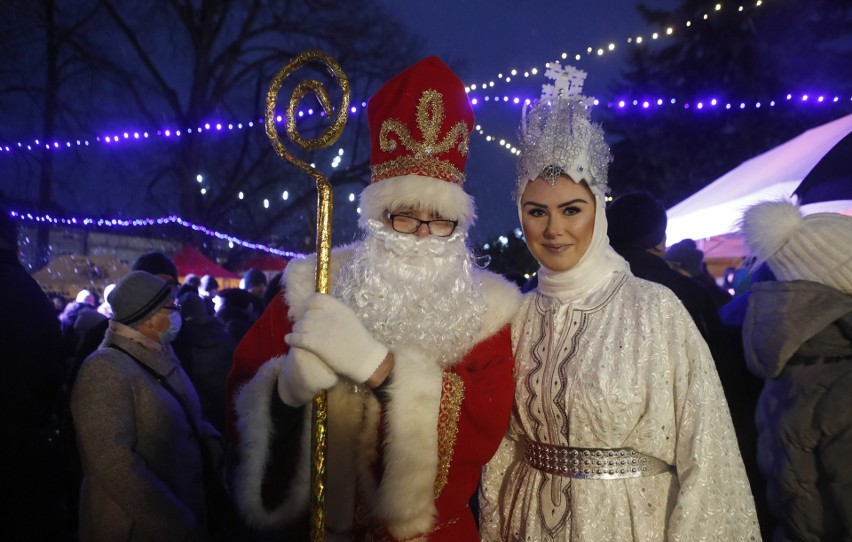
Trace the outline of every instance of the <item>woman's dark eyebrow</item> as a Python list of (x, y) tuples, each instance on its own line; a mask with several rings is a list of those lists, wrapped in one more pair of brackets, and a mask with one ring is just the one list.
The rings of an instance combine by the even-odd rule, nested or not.
[[(575, 198), (577, 199), (570, 200), (566, 202), (561, 203), (556, 206), (557, 208), (561, 208), (572, 205), (576, 203), (588, 203), (588, 201), (582, 198)], [(539, 203), (532, 201), (525, 201), (522, 206), (531, 205), (542, 208), (547, 208), (547, 205)]]
[(575, 199), (565, 202), (562, 203), (557, 205), (557, 208), (561, 208), (578, 203), (588, 203), (586, 199), (580, 198), (575, 198)]

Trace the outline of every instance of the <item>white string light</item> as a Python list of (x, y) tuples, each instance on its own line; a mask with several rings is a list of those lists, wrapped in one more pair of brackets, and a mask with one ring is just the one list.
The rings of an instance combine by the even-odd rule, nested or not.
[[(571, 54), (564, 52), (557, 56), (562, 60), (571, 58), (575, 61), (581, 61), (584, 56), (593, 57), (600, 57), (606, 54), (615, 52), (618, 47), (614, 41), (600, 46), (588, 46), (584, 53), (577, 53)], [(675, 34), (676, 26), (667, 26), (659, 31), (655, 31), (650, 34), (650, 40), (655, 41), (663, 37), (670, 37)], [(498, 73), (496, 79), (497, 83), (510, 83), (515, 75), (522, 72), (514, 68)], [(533, 66), (523, 71), (523, 76), (526, 78), (539, 72), (549, 67), (550, 62), (546, 62), (543, 66)], [(626, 37), (623, 42), (632, 46), (644, 44), (647, 40), (641, 35)], [(478, 85), (474, 84), (466, 86), (466, 92), (495, 87), (495, 80), (491, 79), (487, 84)], [(708, 20), (712, 13), (716, 14), (723, 10), (723, 4), (715, 3), (711, 11), (702, 15), (702, 20)], [(763, 6), (762, 0), (757, 0), (752, 5), (754, 9)], [(690, 19), (683, 23), (684, 28), (690, 28), (694, 25)], [(745, 5), (738, 5), (737, 12), (742, 13), (745, 9)]]

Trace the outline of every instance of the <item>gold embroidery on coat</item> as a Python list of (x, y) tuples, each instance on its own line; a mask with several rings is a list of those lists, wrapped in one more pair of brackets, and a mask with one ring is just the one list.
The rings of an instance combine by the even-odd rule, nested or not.
[(464, 397), (464, 385), (461, 377), (452, 373), (445, 373), (443, 377), (441, 398), (438, 423), (439, 430), (438, 437), (438, 444), (439, 458), (438, 471), (435, 483), (435, 497), (437, 498), (447, 483), (449, 470), (458, 431), (458, 423), (461, 405)]

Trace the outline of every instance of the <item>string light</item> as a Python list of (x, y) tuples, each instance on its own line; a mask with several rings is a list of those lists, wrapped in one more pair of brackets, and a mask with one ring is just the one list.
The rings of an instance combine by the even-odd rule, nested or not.
[[(132, 140), (148, 139), (150, 133), (135, 131), (98, 137), (93, 140), (99, 143), (114, 144)], [(659, 106), (666, 105), (667, 100), (616, 100), (606, 105), (610, 108), (621, 109), (628, 109), (633, 105), (645, 110), (652, 109), (655, 102)], [(213, 130), (217, 131), (250, 128), (256, 127), (253, 121), (224, 124), (220, 122), (211, 123), (207, 122), (196, 128), (195, 134)], [(90, 146), (89, 139), (77, 139), (61, 142), (43, 143), (45, 149), (54, 149)], [(30, 151), (41, 148), (42, 143), (37, 139), (31, 144), (18, 142), (16, 146), (0, 146), (0, 152), (11, 152), (25, 149)], [(505, 140), (490, 135), (480, 128), (476, 130), (488, 142), (500, 142), (500, 146), (515, 154), (520, 152), (510, 144), (506, 144)], [(586, 47), (586, 54), (601, 56), (618, 48), (615, 42), (611, 42), (604, 47)], [(471, 96), (472, 105), (477, 105), (483, 102), (510, 102), (509, 96), (486, 96), (482, 97)], [(497, 73), (497, 81), (511, 82), (512, 78), (520, 74), (520, 70), (513, 68), (504, 73)], [(181, 130), (161, 129), (154, 134), (163, 138), (181, 137)], [(495, 85), (495, 81), (491, 80), (478, 86), (473, 84), (465, 88), (468, 93), (477, 89), (492, 89)], [(539, 74), (539, 68), (534, 66), (522, 72), (525, 78)], [(640, 44), (644, 42), (642, 35), (625, 39), (628, 44)], [(298, 110), (298, 118), (314, 115), (314, 109)], [(331, 163), (331, 168), (337, 168), (341, 161), (342, 148)], [(674, 27), (669, 26), (664, 29), (665, 36), (672, 36), (675, 32)], [(720, 2), (714, 5), (713, 11), (721, 13), (723, 6)], [(705, 108), (704, 102), (696, 102), (694, 108), (700, 111)], [(349, 114), (356, 115), (359, 110), (357, 106), (351, 106)], [(652, 41), (660, 38), (660, 32), (653, 32), (651, 36)], [(739, 110), (746, 109), (750, 104), (740, 101)], [(511, 103), (520, 105), (521, 99), (516, 97), (511, 99)], [(684, 109), (691, 109), (693, 105), (687, 102), (682, 105)], [(193, 128), (185, 128), (184, 134), (193, 134)], [(685, 21), (684, 26), (688, 28), (692, 26), (692, 21)], [(574, 54), (574, 60), (581, 60), (582, 54)], [(560, 57), (567, 60), (569, 53), (563, 52)], [(762, 107), (762, 102), (754, 102), (754, 108)], [(841, 99), (835, 96), (830, 102), (837, 103)], [(261, 127), (264, 121), (259, 118), (256, 126)], [(729, 110), (734, 107), (729, 102), (724, 109)], [(824, 103), (827, 99), (821, 97), (816, 103)], [(740, 4), (737, 12), (744, 12), (744, 7)], [(283, 123), (283, 118), (279, 115), (275, 121)], [(759, 0), (754, 5), (755, 9), (763, 3)], [(769, 101), (770, 107), (775, 107), (776, 101)], [(361, 108), (366, 108), (366, 101), (361, 101)], [(703, 19), (708, 19), (710, 14), (705, 12)], [(549, 63), (545, 63), (543, 67), (548, 68)], [(319, 111), (323, 117), (325, 112)], [(807, 96), (801, 101), (806, 102)]]
[[(0, 146), (0, 153), (9, 153), (17, 151), (32, 151), (40, 149), (56, 150), (78, 147), (89, 147), (94, 143), (113, 145), (149, 139), (156, 137), (168, 139), (209, 132), (217, 132), (259, 128), (263, 126), (263, 119), (258, 119), (256, 123), (252, 120), (238, 123), (206, 122), (197, 128), (173, 129), (166, 128), (150, 133), (146, 131), (128, 131), (89, 139), (85, 138), (63, 141), (45, 142), (35, 139), (30, 143), (18, 142), (13, 145)], [(771, 100), (767, 102), (754, 101), (728, 102), (723, 105), (716, 99), (705, 101), (683, 102), (680, 106), (686, 110), (694, 109), (700, 111), (708, 109), (744, 110), (751, 107), (759, 110), (764, 104), (774, 108), (782, 100)], [(637, 109), (646, 111), (664, 106), (677, 105), (677, 99), (656, 99), (639, 100), (616, 99), (605, 106), (611, 109), (622, 110)], [(506, 95), (470, 95), (471, 103), (475, 106), (485, 103), (508, 103), (519, 105), (530, 100)], [(497, 75), (497, 82), (511, 82), (512, 78), (521, 75), (526, 78), (537, 75), (540, 71), (537, 66), (522, 71), (513, 68)], [(478, 125), (475, 131), (487, 141), (496, 143), (513, 154), (520, 154), (519, 150), (502, 138), (488, 134)], [(615, 42), (611, 42), (604, 47), (587, 47), (585, 53), (590, 56), (601, 56), (618, 48)], [(495, 80), (490, 80), (478, 86), (474, 83), (465, 89), (469, 93), (478, 89), (483, 90), (495, 88)], [(810, 103), (839, 103), (847, 98), (820, 96)], [(646, 41), (642, 35), (627, 38), (626, 43), (637, 45)], [(344, 150), (339, 148), (338, 155), (332, 159), (331, 168), (338, 168)], [(315, 115), (314, 109), (298, 110), (298, 118)], [(665, 36), (672, 36), (676, 30), (670, 26), (664, 29)], [(359, 113), (358, 105), (352, 105), (349, 112), (352, 116)], [(713, 12), (721, 12), (724, 8), (720, 2), (713, 6)], [(802, 95), (799, 102), (809, 103), (809, 95)], [(656, 40), (661, 37), (660, 32), (652, 32), (651, 39)], [(685, 21), (684, 26), (688, 28), (692, 26), (692, 21)], [(755, 8), (760, 7), (763, 2), (759, 0), (754, 3)], [(581, 60), (582, 54), (574, 54), (574, 60)], [(567, 60), (569, 53), (563, 52), (560, 57)], [(278, 123), (285, 121), (280, 115), (275, 118)], [(366, 101), (361, 101), (361, 110), (366, 109)], [(791, 94), (787, 94), (786, 101), (794, 101)], [(711, 13), (705, 13), (702, 19), (707, 20)], [(269, 201), (264, 199), (264, 207), (268, 209)], [(743, 12), (744, 8), (741, 4), (736, 11)], [(244, 200), (244, 195), (241, 191), (237, 197)], [(200, 184), (203, 180), (199, 173), (197, 179)], [(324, 111), (318, 111), (318, 115), (325, 116)], [(206, 193), (206, 189), (201, 188), (202, 195)], [(548, 68), (550, 63), (545, 63), (543, 67)], [(287, 200), (286, 192), (282, 199)]]
[(121, 228), (146, 227), (157, 225), (175, 224), (228, 242), (231, 247), (236, 245), (255, 250), (259, 250), (288, 258), (301, 258), (305, 254), (275, 248), (263, 244), (246, 241), (225, 233), (209, 229), (203, 226), (189, 222), (175, 215), (157, 218), (125, 219), (107, 219), (79, 218), (75, 217), (67, 218), (54, 217), (48, 214), (42, 215), (35, 215), (31, 213), (22, 213), (14, 210), (9, 212), (10, 216), (21, 221), (52, 224), (56, 226), (85, 227), (93, 226), (98, 227)]
[[(639, 111), (648, 112), (665, 108), (677, 107), (685, 111), (694, 111), (698, 114), (707, 110), (724, 111), (770, 108), (791, 104), (802, 104), (815, 106), (852, 103), (852, 96), (846, 97), (819, 94), (815, 95), (806, 93), (797, 94), (787, 93), (783, 98), (764, 100), (732, 101), (723, 100), (714, 97), (682, 102), (675, 98), (621, 99), (606, 103), (605, 107), (619, 111)], [(499, 96), (487, 96), (483, 98), (471, 98), (478, 103), (499, 103), (515, 105), (528, 104), (532, 102), (530, 98)], [(495, 142), (513, 154), (519, 155), (520, 151), (504, 139), (491, 135), (484, 130), (481, 125), (476, 125), (474, 131), (483, 137), (488, 142)], [(600, 106), (600, 100), (595, 100), (593, 105)]]
[[(724, 103), (718, 98), (700, 99), (682, 102), (675, 98), (623, 99), (614, 99), (606, 104), (607, 108), (618, 110), (641, 110), (648, 111), (665, 107), (678, 106), (685, 110), (703, 111), (707, 109), (744, 110), (751, 108), (758, 109), (765, 106), (774, 107), (784, 103), (812, 105), (835, 104), (852, 102), (852, 97), (824, 94), (798, 94), (788, 93), (779, 99), (728, 101)], [(516, 105), (529, 104), (530, 98), (497, 94), (491, 95), (470, 94), (469, 99), (474, 107), (497, 103)], [(128, 131), (118, 135), (94, 138), (97, 143), (109, 144), (137, 142), (152, 138), (148, 132)], [(261, 127), (262, 123), (249, 122), (236, 124), (206, 123), (196, 129), (194, 133), (201, 134), (205, 132)], [(76, 147), (90, 147), (90, 139), (76, 139), (62, 142), (57, 141), (50, 144), (44, 144), (44, 148), (54, 150)], [(0, 146), (0, 153), (10, 153), (23, 150), (32, 151), (42, 148), (42, 142), (38, 139), (34, 139), (32, 145), (19, 142), (15, 145)], [(482, 136), (486, 142), (501, 142), (500, 146), (505, 148), (514, 154), (520, 154), (514, 146), (505, 143), (505, 139), (488, 134), (478, 125), (475, 132)], [(154, 133), (158, 137), (180, 137), (181, 131), (164, 129)], [(345, 150), (340, 148), (332, 160), (331, 167), (336, 169), (340, 164)], [(195, 177), (199, 183), (203, 183), (203, 176), (199, 174)], [(350, 109), (353, 115), (358, 113), (359, 109), (354, 106)], [(241, 191), (237, 197), (244, 200), (244, 195)], [(315, 111), (308, 109), (307, 114), (312, 115)], [(194, 132), (190, 129), (186, 129), (186, 135)], [(200, 193), (205, 194), (208, 189), (202, 188)], [(594, 105), (599, 105), (600, 100), (596, 100)]]
[[(583, 53), (577, 53), (569, 54), (567, 51), (555, 56), (566, 61), (569, 57), (576, 61), (581, 61), (584, 56), (596, 58), (616, 51), (618, 47), (616, 42), (611, 42), (605, 45), (596, 46), (588, 46)], [(626, 37), (623, 42), (630, 46), (636, 46), (644, 44), (647, 40), (641, 35)], [(708, 20), (711, 14), (716, 15), (723, 10), (723, 4), (715, 3), (711, 12), (702, 14), (702, 20)], [(543, 66), (533, 66), (523, 71), (526, 77), (548, 67), (550, 63), (546, 62)], [(661, 30), (665, 37), (671, 37), (675, 34), (676, 26), (668, 26)], [(499, 72), (496, 81), (507, 83), (511, 82), (511, 78)], [(657, 40), (664, 36), (659, 31), (651, 33), (650, 40)], [(685, 29), (693, 26), (692, 21), (688, 20), (681, 23)], [(760, 8), (764, 2), (757, 0), (752, 5), (754, 9)], [(466, 86), (466, 92), (477, 90), (477, 85)], [(744, 5), (738, 5), (737, 13), (744, 13)], [(513, 69), (507, 71), (513, 75), (520, 70)], [(495, 83), (491, 80), (488, 87), (493, 87)]]
[(507, 141), (505, 138), (500, 138), (488, 134), (482, 129), (481, 125), (475, 125), (474, 131), (483, 137), (486, 142), (494, 143), (497, 144), (514, 155), (520, 155), (520, 150)]
[[(55, 150), (91, 147), (97, 144), (115, 147), (127, 143), (135, 143), (145, 140), (173, 140), (190, 135), (211, 134), (221, 133), (264, 128), (263, 118), (259, 118), (257, 121), (251, 120), (243, 122), (232, 122), (225, 124), (221, 122), (206, 122), (195, 128), (176, 129), (170, 128), (163, 128), (152, 132), (144, 131), (128, 131), (98, 136), (93, 136), (49, 142), (42, 142), (38, 137), (28, 142), (20, 140), (12, 144), (0, 145), (0, 153), (6, 153), (44, 150)], [(312, 109), (298, 111), (298, 116), (301, 118), (313, 116), (316, 112)], [(362, 109), (355, 106), (350, 107), (350, 115), (356, 115), (366, 106), (366, 102), (362, 102)], [(285, 119), (279, 114), (276, 118), (276, 123), (282, 123)], [(316, 111), (319, 116), (325, 116), (324, 111)], [(197, 178), (198, 182), (203, 181)]]
[(775, 107), (787, 104), (812, 104), (810, 105), (852, 103), (852, 96), (848, 97), (819, 95), (815, 98), (806, 92), (796, 96), (789, 92), (783, 98), (764, 100), (757, 100), (753, 99), (740, 101), (734, 100), (724, 100), (713, 97), (681, 102), (674, 98), (632, 99), (622, 99), (608, 103), (606, 107), (617, 110), (638, 109), (646, 110), (674, 106), (687, 110), (691, 109), (701, 111), (709, 109), (741, 110), (750, 109), (759, 109), (765, 106)]
[[(614, 109), (629, 109), (633, 108), (648, 109), (659, 107), (676, 105), (685, 109), (703, 109), (709, 107), (725, 107), (733, 104), (745, 108), (750, 107), (759, 108), (765, 105), (773, 107), (785, 104), (803, 104), (807, 105), (852, 103), (852, 96), (842, 96), (823, 93), (814, 94), (805, 92), (800, 94), (788, 93), (777, 99), (760, 100), (756, 99), (725, 101), (715, 97), (707, 98), (700, 98), (689, 101), (682, 101), (675, 98), (651, 98), (639, 99), (617, 98), (607, 103), (606, 107)], [(507, 95), (482, 96), (473, 96), (470, 101), (475, 105), (502, 103), (514, 105), (530, 104), (531, 98), (511, 97)], [(601, 101), (596, 99), (594, 105), (600, 105)]]

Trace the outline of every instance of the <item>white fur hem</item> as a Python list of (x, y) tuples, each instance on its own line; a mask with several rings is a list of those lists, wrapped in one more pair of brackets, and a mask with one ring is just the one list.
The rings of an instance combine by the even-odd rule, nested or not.
[[(386, 409), (386, 432), (384, 446), (383, 476), (377, 488), (371, 468), (378, 446), (375, 431), (362, 436), (360, 471), (365, 497), (377, 515), (384, 521), (390, 534), (399, 539), (409, 538), (420, 533), (427, 533), (433, 528), (437, 512), (435, 505), (435, 483), (438, 471), (439, 454), (438, 443), (438, 421), (442, 390), (442, 371), (432, 357), (414, 349), (398, 348), (393, 351), (395, 362), (392, 379), (387, 389), (390, 396)], [(378, 403), (367, 411), (367, 427), (376, 427), (379, 420)]]
[[(287, 524), (306, 512), (309, 499), (310, 463), (309, 459), (311, 431), (303, 430), (296, 473), (288, 497), (275, 509), (267, 509), (262, 502), (262, 486), (266, 467), (269, 462), (269, 447), (274, 430), (270, 412), (272, 396), (276, 389), (278, 377), (285, 356), (279, 356), (265, 363), (258, 372), (238, 393), (235, 402), (238, 429), (240, 436), (239, 449), (240, 459), (234, 478), (235, 500), (244, 517), (251, 525), (261, 527), (279, 527)], [(311, 408), (305, 408), (306, 419), (304, 423), (310, 424)]]

